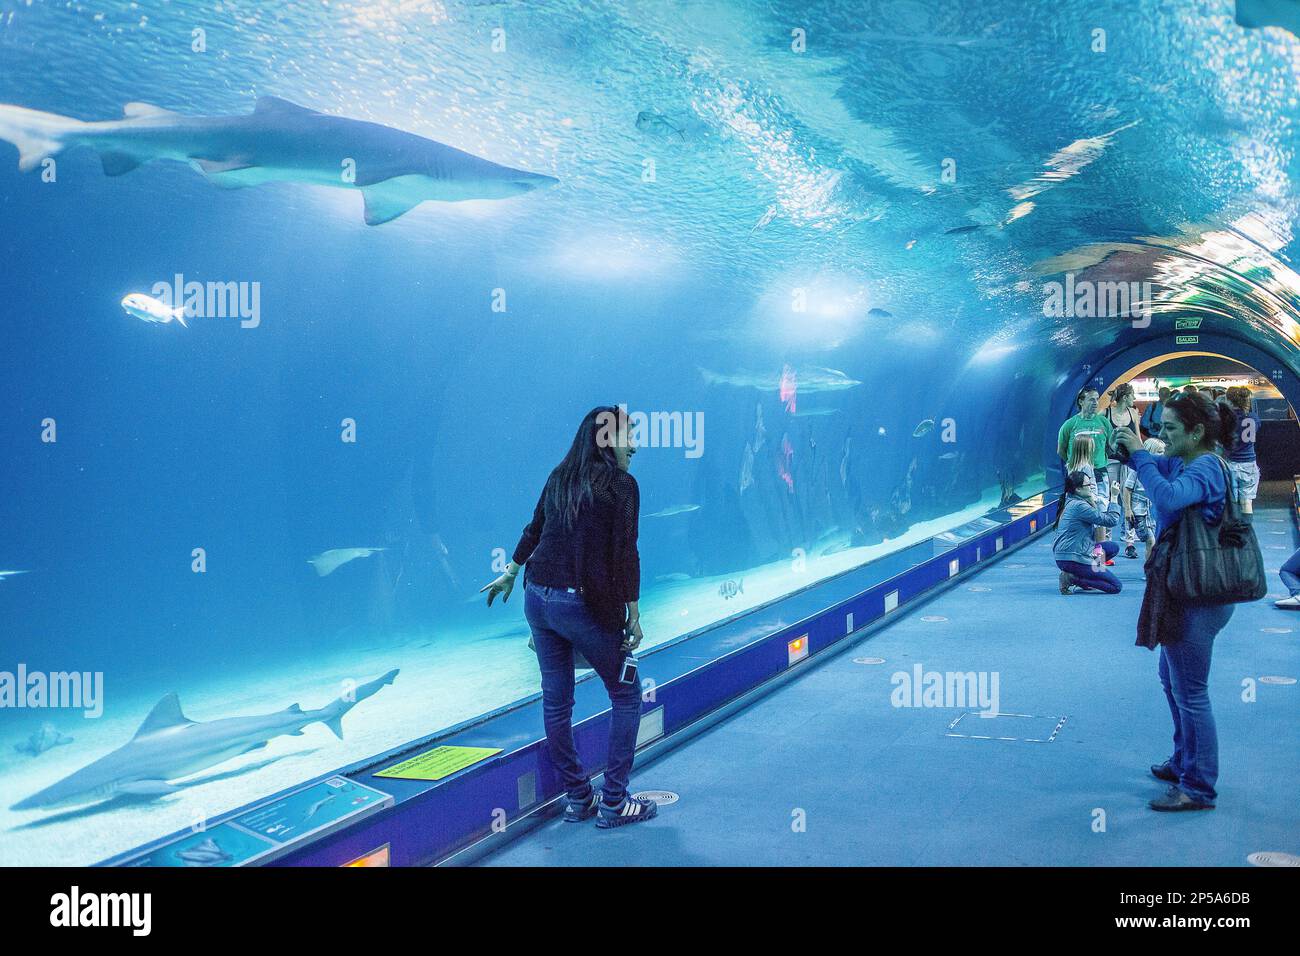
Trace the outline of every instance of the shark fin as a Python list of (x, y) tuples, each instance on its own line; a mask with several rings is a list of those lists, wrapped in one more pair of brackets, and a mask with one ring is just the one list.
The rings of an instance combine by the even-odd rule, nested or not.
[(409, 196), (404, 195), (400, 187), (385, 187), (385, 181), (362, 187), (365, 203), (365, 221), (367, 225), (378, 225), (392, 220), (401, 216), (420, 203), (422, 199), (411, 200)]
[(121, 784), (116, 787), (116, 792), (126, 794), (138, 796), (164, 796), (177, 792), (179, 788), (162, 779), (145, 779)]
[(285, 710), (289, 713), (303, 713), (299, 703), (295, 703), (288, 706)]
[(322, 721), (340, 740), (344, 740), (342, 725), (342, 714), (326, 719)]
[(175, 117), (181, 115), (173, 111), (162, 108), (152, 104), (141, 102), (131, 102), (124, 105), (123, 112), (125, 117), (130, 118), (153, 117)]
[(231, 159), (213, 160), (198, 158), (192, 160), (193, 165), (199, 169), (211, 183), (222, 188), (238, 188), (254, 184), (256, 180), (251, 180), (247, 177), (240, 177), (233, 174), (256, 168), (255, 164), (241, 157)]
[(173, 692), (162, 698), (154, 707), (136, 732), (137, 737), (175, 727), (188, 725), (194, 723), (182, 714), (177, 693)]
[(268, 95), (257, 98), (254, 110), (255, 114), (283, 115), (304, 114), (318, 115), (316, 111), (299, 105), (278, 97)]
[(44, 160), (57, 154), (65, 148), (85, 124), (80, 121), (54, 114), (8, 105), (0, 104), (0, 140), (13, 144), (18, 150), (20, 171), (25, 172), (32, 170)]
[(100, 157), (104, 173), (108, 176), (118, 176), (130, 172), (140, 165), (140, 159), (127, 153), (110, 151), (101, 153)]

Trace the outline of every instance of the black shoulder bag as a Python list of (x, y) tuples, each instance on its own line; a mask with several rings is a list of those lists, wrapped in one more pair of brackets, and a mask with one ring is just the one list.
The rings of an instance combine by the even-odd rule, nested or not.
[(1267, 594), (1267, 585), (1262, 555), (1252, 524), (1243, 517), (1233, 493), (1232, 475), (1221, 458), (1216, 455), (1216, 460), (1224, 471), (1227, 494), (1221, 519), (1215, 525), (1204, 521), (1200, 503), (1185, 508), (1175, 530), (1167, 582), (1168, 591), (1175, 600), (1191, 604), (1216, 605), (1257, 601)]

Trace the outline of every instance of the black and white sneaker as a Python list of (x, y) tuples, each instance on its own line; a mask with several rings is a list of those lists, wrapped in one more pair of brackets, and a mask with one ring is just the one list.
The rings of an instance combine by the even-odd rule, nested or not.
[(575, 800), (567, 797), (563, 818), (565, 822), (581, 822), (589, 819), (597, 813), (597, 805), (600, 799), (599, 793), (593, 790), (589, 797), (583, 800)]
[(657, 815), (658, 804), (653, 801), (640, 799), (626, 795), (624, 799), (619, 805), (611, 806), (602, 800), (599, 806), (597, 824), (597, 828), (612, 828), (651, 819)]

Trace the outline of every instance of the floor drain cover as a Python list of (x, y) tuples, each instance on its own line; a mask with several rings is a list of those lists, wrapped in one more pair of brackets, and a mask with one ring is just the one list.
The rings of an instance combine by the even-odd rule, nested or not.
[(979, 586), (978, 585), (969, 587), (969, 591), (982, 593), (985, 592), (990, 592), (992, 588), (985, 586)]
[(921, 618), (922, 622), (931, 623), (946, 622), (949, 618), (939, 615), (926, 615)]
[(1292, 629), (1288, 627), (1263, 627), (1260, 631), (1267, 633), (1280, 634), (1291, 633)]
[(1247, 857), (1247, 861), (1254, 866), (1269, 867), (1295, 867), (1300, 866), (1300, 856), (1282, 852), (1273, 852), (1268, 851), (1252, 853)]
[(1259, 683), (1279, 685), (1293, 685), (1297, 683), (1297, 679), (1291, 677), (1271, 675), (1259, 677)]
[(635, 793), (633, 796), (638, 799), (652, 801), (658, 805), (666, 805), (678, 802), (679, 796), (677, 793), (669, 791), (648, 790)]
[(885, 663), (885, 659), (877, 657), (861, 657), (853, 659), (853, 663), (868, 665), (876, 665)]

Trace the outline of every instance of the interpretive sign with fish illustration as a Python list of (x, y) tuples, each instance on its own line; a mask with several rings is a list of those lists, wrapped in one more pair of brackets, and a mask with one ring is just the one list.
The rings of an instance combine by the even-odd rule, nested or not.
[(309, 838), (314, 839), (393, 803), (390, 795), (342, 776), (336, 776), (299, 789), (195, 833), (190, 833), (118, 864), (123, 866), (200, 867), (231, 867), (266, 862), (287, 852), (288, 848)]

